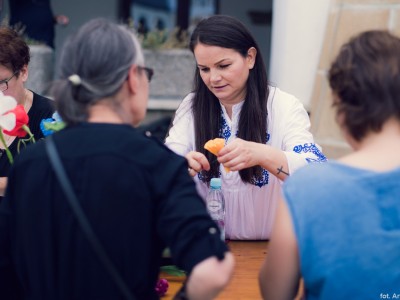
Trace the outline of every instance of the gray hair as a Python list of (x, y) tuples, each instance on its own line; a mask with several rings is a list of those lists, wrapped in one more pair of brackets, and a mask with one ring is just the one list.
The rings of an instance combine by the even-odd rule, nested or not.
[(58, 112), (66, 123), (71, 124), (87, 121), (89, 107), (101, 99), (115, 95), (120, 89), (127, 77), (130, 67), (134, 64), (144, 65), (144, 58), (140, 45), (133, 32), (127, 28), (102, 18), (97, 18), (86, 23), (73, 35), (68, 38), (64, 45), (60, 59), (59, 72), (59, 79), (52, 85), (52, 95), (55, 99)]

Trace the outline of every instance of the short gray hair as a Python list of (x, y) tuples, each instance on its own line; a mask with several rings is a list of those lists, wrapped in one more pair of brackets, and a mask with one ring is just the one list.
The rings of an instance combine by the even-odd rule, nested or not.
[(130, 68), (134, 64), (144, 65), (143, 54), (139, 43), (133, 32), (125, 27), (103, 18), (96, 18), (86, 23), (73, 35), (68, 38), (65, 42), (60, 59), (59, 72), (59, 79), (52, 85), (52, 95), (55, 99), (58, 112), (66, 123), (71, 124), (86, 121), (88, 116), (88, 108), (100, 99), (111, 96), (117, 93), (126, 79)]

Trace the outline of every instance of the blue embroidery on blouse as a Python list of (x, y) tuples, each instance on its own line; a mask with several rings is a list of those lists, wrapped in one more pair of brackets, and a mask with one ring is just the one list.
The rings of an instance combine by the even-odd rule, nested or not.
[[(261, 188), (263, 186), (267, 184), (268, 184), (269, 180), (269, 173), (266, 169), (262, 168), (261, 167), (262, 172), (261, 177), (262, 178), (258, 179), (254, 177), (253, 178), (251, 182), (253, 184)], [(268, 132), (266, 135), (266, 144), (270, 139), (270, 135)]]
[(231, 130), (226, 121), (223, 115), (223, 111), (221, 109), (221, 127), (219, 131), (219, 136), (225, 139), (226, 142), (230, 137), (231, 135)]
[[(231, 129), (228, 125), (224, 117), (224, 115), (222, 109), (221, 110), (221, 127), (219, 131), (219, 137), (224, 138), (226, 142), (230, 137), (232, 133), (231, 134)], [(253, 177), (251, 181), (252, 184), (257, 186), (261, 188), (263, 186), (269, 183), (269, 172), (261, 167), (262, 172), (261, 177), (262, 178), (257, 178)], [(202, 181), (204, 181), (204, 177), (201, 173), (201, 172), (197, 174), (198, 178)], [(270, 135), (268, 132), (266, 135), (266, 144), (270, 139)], [(235, 135), (237, 138), (238, 134), (238, 130)], [(219, 176), (221, 176), (221, 172), (219, 170)]]
[(298, 145), (293, 148), (293, 151), (297, 153), (306, 153), (310, 152), (316, 156), (316, 158), (306, 158), (306, 160), (308, 163), (315, 162), (326, 162), (327, 160), (327, 158), (325, 156), (318, 148), (314, 143), (306, 143), (303, 145)]
[(267, 184), (268, 184), (269, 179), (269, 175), (268, 171), (263, 168), (261, 168), (262, 172), (262, 175), (260, 179), (253, 177), (251, 181), (252, 184), (257, 186), (261, 188), (263, 186)]

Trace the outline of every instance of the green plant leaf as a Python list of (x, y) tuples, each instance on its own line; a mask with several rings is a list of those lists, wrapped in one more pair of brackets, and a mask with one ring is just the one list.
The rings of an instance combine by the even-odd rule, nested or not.
[(185, 31), (180, 31), (179, 28), (175, 28), (169, 31), (167, 30), (157, 30), (151, 31), (145, 34), (138, 34), (138, 37), (144, 49), (149, 49), (153, 50), (162, 49), (185, 48), (188, 48), (189, 44), (189, 34)]
[(51, 130), (56, 132), (61, 130), (67, 125), (63, 122), (46, 122), (45, 121), (44, 126), (46, 130)]
[(170, 275), (177, 276), (185, 276), (186, 274), (186, 272), (178, 268), (174, 265), (170, 265), (168, 266), (164, 266), (160, 267), (160, 270)]

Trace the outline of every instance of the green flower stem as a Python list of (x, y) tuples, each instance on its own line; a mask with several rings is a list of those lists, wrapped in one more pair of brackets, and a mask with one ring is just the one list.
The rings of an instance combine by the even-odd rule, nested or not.
[(13, 157), (7, 145), (6, 146), (6, 142), (4, 138), (3, 131), (0, 127), (0, 139), (2, 143), (4, 146), (7, 156), (9, 160), (10, 164), (13, 164)]
[(186, 274), (186, 272), (178, 268), (174, 265), (170, 265), (168, 266), (162, 266), (161, 265), (160, 270), (170, 275), (177, 276), (185, 276)]
[(27, 140), (33, 141), (31, 142), (36, 143), (34, 136), (31, 132), (28, 126), (26, 125), (22, 125), (22, 127), (28, 134), (30, 138)]

